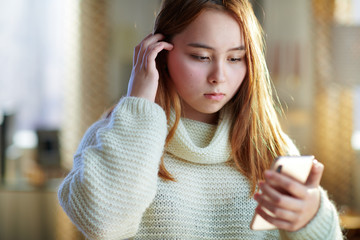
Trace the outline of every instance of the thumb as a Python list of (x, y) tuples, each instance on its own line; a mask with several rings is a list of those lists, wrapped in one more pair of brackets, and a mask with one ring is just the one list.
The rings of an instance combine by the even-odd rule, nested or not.
[(306, 185), (312, 187), (318, 187), (320, 184), (321, 179), (324, 169), (324, 165), (316, 160), (314, 160), (312, 166), (309, 176), (306, 182)]

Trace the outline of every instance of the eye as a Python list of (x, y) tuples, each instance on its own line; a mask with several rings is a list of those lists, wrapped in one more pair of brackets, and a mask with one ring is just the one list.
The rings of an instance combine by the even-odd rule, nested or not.
[(211, 60), (210, 57), (206, 56), (196, 55), (191, 55), (191, 57), (199, 61), (206, 62), (206, 61), (210, 61)]
[(241, 58), (232, 57), (227, 59), (231, 62), (238, 62), (242, 61), (242, 58)]

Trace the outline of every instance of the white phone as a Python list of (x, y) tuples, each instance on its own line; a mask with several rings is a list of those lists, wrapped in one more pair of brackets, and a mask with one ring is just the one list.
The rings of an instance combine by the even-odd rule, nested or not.
[[(305, 183), (310, 173), (310, 172), (314, 158), (314, 156), (282, 156), (277, 158), (274, 163), (272, 167), (275, 171), (282, 173), (291, 177), (297, 180), (302, 183)], [(258, 214), (254, 214), (250, 227), (253, 230), (269, 230), (276, 229), (276, 226), (268, 222), (259, 215)], [(270, 215), (273, 215), (269, 210), (263, 209), (265, 211)]]

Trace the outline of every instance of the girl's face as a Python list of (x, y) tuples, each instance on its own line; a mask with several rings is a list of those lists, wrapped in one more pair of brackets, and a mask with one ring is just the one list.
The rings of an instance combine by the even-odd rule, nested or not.
[(237, 92), (245, 76), (247, 69), (245, 59), (245, 48), (242, 33), (239, 25), (235, 19), (227, 13), (217, 10), (210, 9), (204, 11), (183, 31), (173, 37), (172, 43), (175, 47), (168, 54), (168, 67), (169, 73), (177, 91), (183, 102), (183, 111), (184, 117), (208, 123), (216, 123), (218, 116), (218, 112)]

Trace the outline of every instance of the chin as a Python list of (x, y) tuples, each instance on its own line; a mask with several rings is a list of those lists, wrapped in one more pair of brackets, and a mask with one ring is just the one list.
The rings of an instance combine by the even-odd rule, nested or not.
[(205, 109), (202, 111), (200, 110), (199, 112), (203, 114), (207, 114), (210, 115), (218, 113), (222, 108), (223, 107), (220, 107), (216, 108), (209, 108)]
[(224, 106), (223, 104), (214, 104), (212, 105), (211, 105), (204, 109), (206, 113), (212, 114), (215, 113), (219, 112)]

